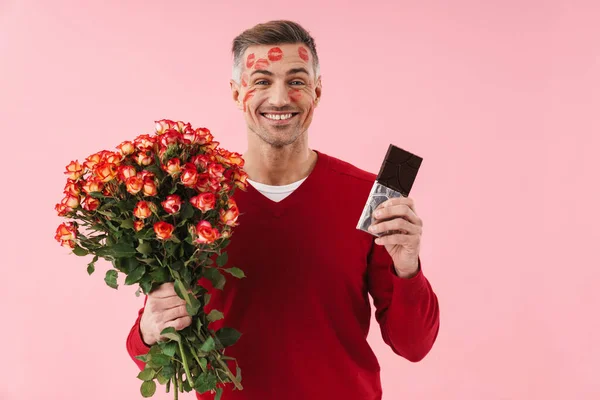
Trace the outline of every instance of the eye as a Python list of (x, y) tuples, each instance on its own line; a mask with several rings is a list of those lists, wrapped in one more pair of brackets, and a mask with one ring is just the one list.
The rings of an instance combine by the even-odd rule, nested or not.
[[(301, 85), (304, 85), (304, 82), (299, 80), (295, 80), (291, 82), (291, 84), (298, 83)], [(293, 85), (296, 86), (298, 85)]]
[(255, 82), (256, 85), (260, 85), (262, 83), (260, 82), (264, 82), (268, 83), (268, 81), (266, 80), (260, 80)]

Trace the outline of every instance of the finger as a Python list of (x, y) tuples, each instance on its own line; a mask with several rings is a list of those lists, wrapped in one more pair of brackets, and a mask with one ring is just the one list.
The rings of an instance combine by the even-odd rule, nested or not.
[(379, 245), (404, 245), (408, 244), (411, 239), (410, 235), (400, 234), (389, 234), (391, 235), (382, 236), (375, 239), (375, 243)]
[(190, 325), (191, 325), (192, 320), (190, 316), (186, 316), (186, 317), (179, 318), (168, 322), (164, 324), (163, 329), (163, 330), (168, 327), (172, 327), (176, 330), (181, 330), (185, 328)]
[(177, 305), (179, 306), (164, 311), (163, 316), (163, 320), (169, 322), (167, 321), (171, 321), (188, 316), (189, 316), (188, 312), (187, 311), (185, 303), (182, 305)]
[(416, 225), (423, 225), (421, 220), (412, 209), (405, 204), (398, 204), (396, 205), (392, 205), (375, 211), (373, 216), (376, 221), (381, 221), (400, 217), (405, 219)]
[(172, 282), (168, 282), (162, 284), (148, 295), (153, 297), (160, 298), (165, 298), (169, 297), (176, 296), (176, 293), (174, 288), (174, 284)]
[(384, 208), (396, 205), (404, 204), (408, 206), (411, 210), (416, 213), (415, 202), (413, 198), (409, 197), (399, 196), (401, 197), (393, 198), (389, 199), (380, 204), (378, 208)]
[(150, 310), (154, 312), (160, 312), (177, 307), (183, 304), (185, 304), (185, 300), (182, 299), (177, 296), (172, 296), (165, 298), (152, 298), (150, 302), (146, 305)]
[(369, 232), (377, 234), (389, 232), (399, 231), (404, 234), (413, 235), (421, 233), (421, 228), (416, 225), (411, 223), (400, 217), (398, 217), (393, 219), (375, 223), (369, 227)]

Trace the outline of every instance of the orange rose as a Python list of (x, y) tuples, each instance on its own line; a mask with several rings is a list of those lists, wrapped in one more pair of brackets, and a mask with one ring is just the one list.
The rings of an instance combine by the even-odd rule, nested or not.
[(82, 190), (86, 193), (88, 194), (94, 192), (101, 192), (103, 189), (104, 184), (96, 177), (89, 177), (84, 183), (82, 186)]
[(82, 208), (87, 211), (93, 211), (97, 209), (100, 205), (101, 204), (99, 199), (90, 196), (86, 196), (83, 201), (82, 204)]
[(104, 155), (103, 156), (103, 161), (109, 163), (118, 165), (122, 159), (123, 157), (120, 153), (105, 151)]
[(116, 147), (124, 157), (125, 156), (132, 154), (135, 150), (134, 144), (130, 141), (125, 141)]
[(149, 203), (145, 201), (139, 201), (136, 205), (133, 212), (135, 217), (140, 219), (144, 219), (149, 217), (152, 213), (152, 211)]
[(175, 177), (176, 176), (181, 172), (181, 168), (180, 161), (178, 158), (174, 158), (169, 160), (166, 164), (162, 166), (162, 169), (168, 173), (171, 177)]
[(212, 243), (220, 237), (220, 234), (218, 230), (212, 227), (209, 221), (202, 221), (197, 224), (196, 229), (197, 238), (195, 242), (203, 244), (207, 244)]
[(141, 166), (147, 166), (153, 163), (154, 159), (155, 158), (151, 155), (147, 155), (146, 152), (143, 151), (138, 153), (135, 157), (136, 163)]
[(78, 161), (72, 161), (66, 166), (66, 170), (65, 174), (69, 177), (68, 178), (74, 181), (78, 180), (82, 176), (84, 172), (83, 167)]
[(123, 165), (119, 167), (118, 171), (119, 177), (121, 181), (127, 181), (127, 179), (136, 176), (137, 172), (135, 168), (136, 167), (131, 166)]
[(134, 223), (134, 229), (137, 233), (138, 232), (144, 228), (144, 224), (145, 225), (143, 220), (135, 220)]
[(167, 196), (166, 200), (162, 202), (161, 203), (163, 207), (167, 213), (172, 214), (179, 212), (182, 203), (181, 200), (180, 196), (176, 195), (170, 195), (168, 196)]
[(143, 184), (143, 192), (144, 196), (156, 196), (157, 194), (157, 187), (155, 182), (154, 179), (150, 178), (145, 178)]
[(167, 130), (172, 129), (173, 126), (176, 125), (174, 121), (163, 119), (164, 120), (155, 121), (155, 132), (157, 135), (161, 135), (165, 133)]
[(194, 164), (188, 163), (187, 163), (184, 168), (181, 175), (181, 181), (184, 186), (189, 187), (193, 187), (195, 186), (198, 179), (198, 173)]
[(183, 135), (181, 133), (174, 130), (169, 130), (160, 137), (160, 141), (161, 145), (162, 146), (166, 148), (170, 145), (181, 143), (183, 143), (184, 139)]
[(239, 211), (237, 205), (231, 197), (228, 201), (228, 211), (221, 210), (220, 215), (221, 220), (225, 225), (232, 226), (236, 226), (236, 222), (239, 215)]
[(100, 181), (105, 183), (111, 181), (116, 177), (118, 172), (116, 164), (104, 161), (96, 165), (94, 171), (96, 175)]
[(208, 167), (208, 172), (210, 177), (213, 178), (219, 179), (223, 178), (223, 174), (225, 169), (223, 165), (215, 163), (211, 163)]
[(171, 237), (175, 227), (167, 222), (162, 221), (154, 224), (154, 230), (158, 238), (164, 240), (168, 239)]
[(72, 241), (76, 239), (77, 235), (77, 231), (75, 226), (73, 222), (66, 222), (59, 225), (56, 231), (55, 239), (59, 242), (68, 241)]
[(134, 195), (138, 193), (143, 189), (144, 183), (143, 179), (139, 176), (135, 176), (128, 178), (126, 181), (126, 188), (129, 193)]
[(69, 193), (66, 193), (66, 196), (62, 199), (61, 203), (70, 208), (73, 209), (77, 208), (79, 206), (80, 202), (79, 196), (74, 196)]
[(57, 212), (58, 216), (65, 216), (71, 212), (73, 211), (73, 209), (62, 203), (58, 203), (57, 205), (56, 203), (55, 209)]
[(233, 178), (235, 182), (235, 185), (241, 189), (244, 190), (246, 189), (248, 184), (247, 181), (248, 176), (246, 172), (240, 169), (236, 169), (238, 170), (234, 171)]
[(195, 207), (199, 209), (204, 212), (214, 209), (216, 202), (216, 196), (212, 193), (202, 193), (202, 194), (195, 196), (190, 199), (190, 203)]
[(154, 138), (147, 134), (143, 134), (134, 139), (134, 144), (135, 148), (136, 148), (142, 152), (144, 152), (148, 150), (152, 150), (154, 148), (155, 140)]
[(81, 191), (81, 190), (78, 184), (74, 181), (69, 180), (66, 185), (64, 189), (64, 193), (68, 193), (74, 196), (79, 196)]
[(203, 170), (206, 170), (208, 165), (210, 162), (209, 158), (205, 155), (198, 155), (191, 157), (190, 162), (192, 163)]

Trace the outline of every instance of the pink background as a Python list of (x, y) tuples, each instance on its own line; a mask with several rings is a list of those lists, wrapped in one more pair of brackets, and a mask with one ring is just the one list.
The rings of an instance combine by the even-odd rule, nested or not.
[[(0, 399), (140, 399), (136, 368), (125, 351), (125, 339), (142, 301), (130, 286), (114, 291), (103, 283), (106, 262), (89, 278), (84, 259), (67, 255), (52, 238), (60, 220), (52, 210), (64, 187), (63, 167), (70, 161), (152, 130), (155, 118), (179, 119), (209, 128), (226, 149), (243, 152), (246, 145), (245, 123), (230, 98), (230, 40), (245, 28), (272, 18), (297, 19), (315, 36), (322, 65), (323, 97), (310, 130), (311, 146), (376, 173), (390, 141), (425, 158), (412, 194), (424, 225), (421, 260), (441, 302), (441, 332), (432, 353), (420, 363), (412, 364), (395, 355), (383, 342), (374, 319), (369, 339), (381, 362), (384, 399), (600, 399), (599, 295), (600, 265), (598, 254), (600, 113), (600, 8), (596, 1), (456, 1), (418, 2), (373, 0), (348, 5), (346, 1), (162, 2), (107, 1), (101, 2), (0, 0), (0, 120), (2, 132), (2, 253)], [(155, 399), (171, 399), (160, 387)]]

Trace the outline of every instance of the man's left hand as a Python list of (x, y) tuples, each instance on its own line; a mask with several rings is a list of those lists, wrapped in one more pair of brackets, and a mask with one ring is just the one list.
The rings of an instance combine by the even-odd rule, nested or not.
[(411, 197), (401, 197), (390, 199), (384, 202), (377, 207), (373, 214), (373, 223), (369, 228), (370, 232), (384, 235), (374, 240), (377, 245), (384, 245), (393, 260), (396, 271), (399, 277), (409, 278), (417, 274), (419, 267), (418, 260), (423, 223), (416, 213), (414, 201)]

